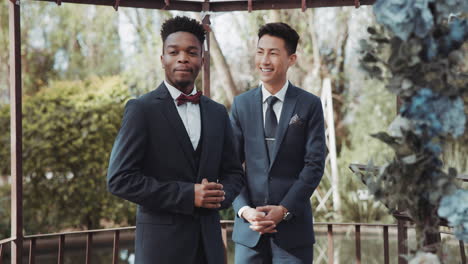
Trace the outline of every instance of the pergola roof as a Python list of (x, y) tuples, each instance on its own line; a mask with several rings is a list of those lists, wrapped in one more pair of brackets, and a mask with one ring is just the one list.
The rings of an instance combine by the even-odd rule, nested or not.
[(117, 10), (119, 6), (124, 7), (144, 8), (153, 9), (174, 10), (200, 12), (217, 12), (240, 11), (249, 11), (275, 9), (286, 9), (301, 8), (303, 11), (308, 8), (325, 7), (350, 6), (372, 5), (376, 0), (35, 0), (39, 1), (54, 2), (58, 4), (65, 3), (87, 4), (96, 5), (113, 6)]

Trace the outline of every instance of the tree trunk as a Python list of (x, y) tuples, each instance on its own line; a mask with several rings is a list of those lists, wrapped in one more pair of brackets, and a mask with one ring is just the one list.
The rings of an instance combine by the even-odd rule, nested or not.
[(308, 27), (310, 36), (312, 40), (313, 58), (313, 68), (311, 72), (311, 74), (313, 78), (317, 78), (322, 79), (320, 75), (319, 74), (320, 69), (322, 65), (319, 46), (317, 35), (317, 33), (315, 29), (314, 16), (315, 10), (310, 10), (307, 14), (308, 22), (309, 26)]
[(213, 61), (214, 68), (224, 81), (222, 87), (224, 89), (227, 101), (224, 105), (229, 108), (234, 98), (239, 92), (231, 74), (230, 68), (220, 48), (214, 32), (212, 32), (210, 40), (210, 55)]

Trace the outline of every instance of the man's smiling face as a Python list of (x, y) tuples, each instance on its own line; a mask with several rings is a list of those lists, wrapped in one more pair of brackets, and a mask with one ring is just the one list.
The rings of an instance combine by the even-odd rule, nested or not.
[(296, 62), (296, 55), (294, 54), (289, 55), (285, 45), (285, 41), (281, 38), (266, 34), (259, 39), (255, 58), (255, 65), (260, 74), (260, 78), (263, 83), (268, 85), (275, 86), (283, 85), (286, 81), (288, 68)]

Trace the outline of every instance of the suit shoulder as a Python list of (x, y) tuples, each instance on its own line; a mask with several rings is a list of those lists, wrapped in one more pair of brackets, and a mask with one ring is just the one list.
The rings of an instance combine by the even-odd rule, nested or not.
[(256, 93), (259, 88), (257, 87), (258, 88), (251, 89), (236, 96), (235, 96), (234, 100), (237, 101), (241, 101), (248, 100), (248, 98), (250, 98)]
[(306, 100), (310, 100), (314, 102), (320, 101), (321, 100), (320, 97), (317, 96), (301, 88), (297, 87), (296, 88), (298, 92), (299, 97), (304, 99)]
[(155, 94), (155, 90), (148, 92), (136, 98), (136, 100), (140, 101), (142, 103), (146, 103), (150, 101), (155, 97), (154, 92)]
[(300, 88), (296, 87), (297, 91), (298, 99), (299, 104), (309, 109), (314, 112), (317, 111), (321, 112), (322, 111), (322, 103), (320, 97), (317, 96), (311, 93)]
[(204, 96), (203, 96), (210, 107), (214, 107), (217, 111), (222, 111), (226, 112), (227, 111), (225, 106), (223, 104), (219, 103), (208, 97)]
[(152, 91), (147, 93), (146, 93), (130, 100), (129, 101), (130, 105), (131, 104), (137, 105), (137, 107), (145, 108), (150, 106), (150, 105), (155, 103), (155, 97), (156, 99), (155, 90)]
[(150, 94), (152, 93), (148, 93), (135, 98), (133, 98), (127, 101), (125, 106), (126, 112), (128, 111), (136, 113), (144, 113), (149, 106), (151, 101), (150, 98)]

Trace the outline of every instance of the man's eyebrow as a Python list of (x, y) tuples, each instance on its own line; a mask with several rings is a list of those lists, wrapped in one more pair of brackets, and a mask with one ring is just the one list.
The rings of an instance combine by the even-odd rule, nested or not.
[[(178, 48), (181, 46), (174, 44), (173, 45), (169, 45), (165, 48)], [(194, 49), (198, 50), (200, 48), (197, 46), (190, 46), (186, 48), (189, 49)]]
[(257, 49), (265, 50), (266, 48), (266, 50), (275, 51), (280, 51), (280, 49), (278, 48), (267, 48), (257, 47)]

